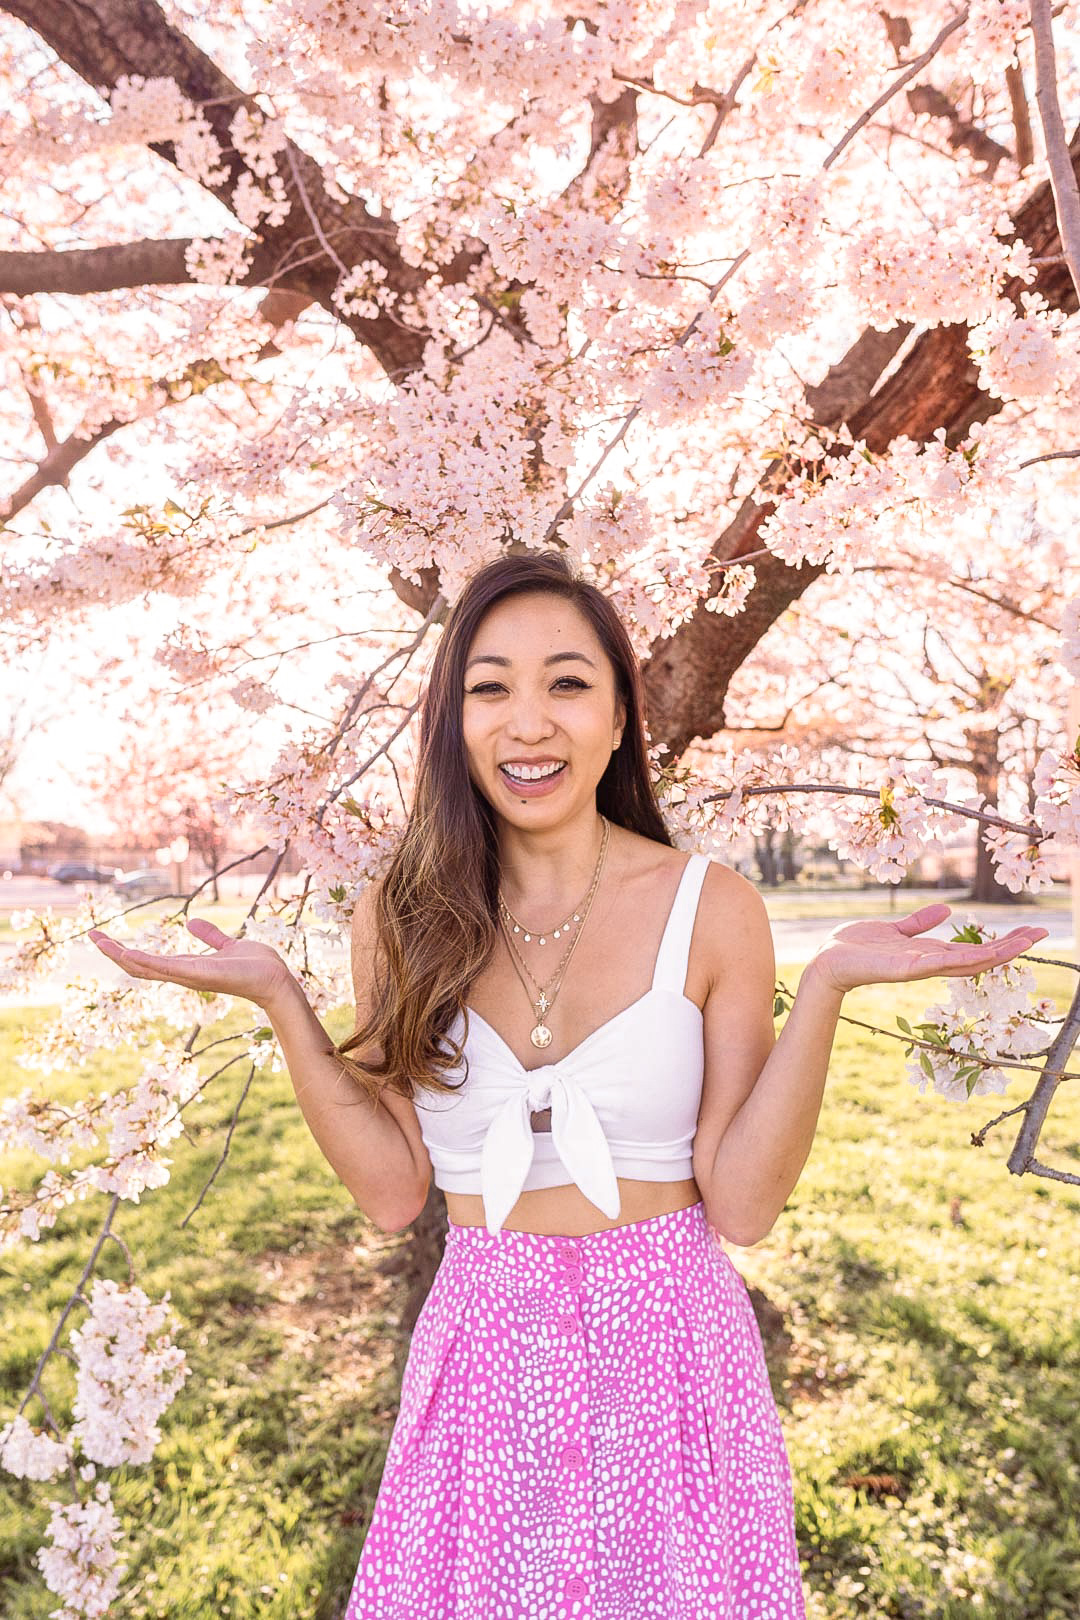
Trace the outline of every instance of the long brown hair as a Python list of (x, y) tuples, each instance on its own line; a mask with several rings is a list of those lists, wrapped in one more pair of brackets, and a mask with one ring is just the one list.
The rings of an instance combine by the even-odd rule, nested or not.
[[(546, 592), (571, 601), (590, 623), (610, 660), (626, 715), (620, 742), (596, 788), (597, 807), (610, 821), (664, 845), (672, 845), (652, 788), (645, 733), (643, 680), (630, 638), (611, 600), (595, 586), (576, 575), (562, 552), (546, 551), (502, 556), (478, 570), (468, 581), (448, 616), (432, 664), (422, 710), (414, 804), (377, 895), (372, 1013), (366, 1024), (334, 1049), (369, 1096), (386, 1087), (408, 1097), (417, 1089), (455, 1091), (440, 1071), (464, 1060), (463, 1048), (446, 1033), (458, 1012), (464, 1014), (469, 987), (488, 961), (497, 941), (498, 851), (494, 813), (469, 776), (463, 730), (464, 669), (478, 623), (492, 606), (513, 595)], [(368, 1045), (380, 1048), (383, 1059), (363, 1064), (345, 1054)]]

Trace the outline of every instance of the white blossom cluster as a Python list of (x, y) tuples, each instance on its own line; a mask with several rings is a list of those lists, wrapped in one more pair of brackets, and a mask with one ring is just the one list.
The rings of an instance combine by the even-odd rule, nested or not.
[(1007, 299), (996, 303), (990, 313), (970, 331), (969, 349), (977, 364), (980, 387), (997, 398), (1025, 401), (1041, 400), (1060, 391), (1063, 396), (1074, 394), (1080, 378), (1080, 318), (1050, 307), (1039, 294), (1026, 291), (1020, 295), (1022, 314)]
[(72, 1435), (86, 1457), (99, 1464), (114, 1467), (122, 1463), (148, 1462), (161, 1435), (157, 1422), (189, 1375), (184, 1351), (173, 1343), (166, 1329), (170, 1294), (153, 1303), (139, 1287), (122, 1287), (111, 1279), (97, 1278), (92, 1286), (89, 1316), (69, 1337), (77, 1364)]
[(70, 1446), (42, 1430), (37, 1429), (20, 1413), (0, 1431), (0, 1466), (16, 1477), (40, 1481), (53, 1480), (67, 1466), (71, 1456)]
[[(170, 1296), (153, 1303), (142, 1290), (96, 1277), (91, 1288), (86, 1321), (69, 1335), (77, 1372), (72, 1424), (67, 1437), (58, 1438), (32, 1426), (21, 1412), (0, 1430), (0, 1466), (17, 1477), (41, 1481), (53, 1479), (66, 1468), (73, 1469), (77, 1449), (87, 1460), (77, 1470), (83, 1481), (94, 1482), (96, 1466), (148, 1462), (161, 1436), (158, 1421), (190, 1374), (184, 1351), (173, 1343), (166, 1326)], [(88, 1620), (110, 1614), (126, 1564), (117, 1558), (116, 1545), (122, 1538), (108, 1482), (98, 1481), (86, 1500), (52, 1503), (46, 1543), (35, 1556), (49, 1589), (64, 1600), (61, 1608), (51, 1612), (59, 1620)]]
[(50, 1543), (34, 1554), (49, 1589), (63, 1599), (60, 1607), (51, 1611), (51, 1620), (98, 1620), (113, 1611), (121, 1577), (128, 1565), (117, 1557), (116, 1545), (123, 1537), (112, 1501), (110, 1484), (104, 1480), (95, 1484), (91, 1498), (84, 1502), (63, 1503), (51, 1500), (47, 1536)]
[(21, 1238), (39, 1239), (42, 1230), (53, 1226), (61, 1209), (93, 1192), (112, 1193), (137, 1203), (145, 1190), (168, 1182), (170, 1161), (162, 1150), (182, 1132), (182, 1111), (202, 1089), (195, 1063), (188, 1055), (159, 1045), (159, 1050), (145, 1063), (136, 1082), (111, 1094), (91, 1094), (68, 1106), (42, 1099), (27, 1090), (0, 1105), (0, 1146), (6, 1150), (25, 1148), (54, 1163), (68, 1165), (73, 1150), (102, 1144), (104, 1158), (65, 1177), (48, 1170), (32, 1193), (0, 1188), (0, 1249), (9, 1248)]
[[(953, 1101), (966, 1101), (971, 1096), (1004, 1093), (1010, 1079), (1004, 1067), (983, 1061), (988, 1057), (1024, 1059), (1047, 1044), (1046, 1027), (1035, 1020), (1051, 1016), (1054, 1004), (1047, 998), (1033, 999), (1035, 980), (1030, 965), (1014, 959), (975, 977), (948, 979), (949, 1000), (929, 1006), (912, 1032), (933, 1045), (916, 1046), (907, 1062), (908, 1079), (922, 1094), (931, 1083), (935, 1093)], [(971, 917), (964, 918), (965, 937), (984, 944), (997, 937), (995, 931)]]

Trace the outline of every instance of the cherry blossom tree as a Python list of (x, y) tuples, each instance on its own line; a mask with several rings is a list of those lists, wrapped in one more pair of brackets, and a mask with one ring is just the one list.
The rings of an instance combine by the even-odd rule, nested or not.
[[(0, 126), (5, 462), (0, 580), (5, 660), (81, 636), (99, 645), (102, 701), (120, 691), (150, 727), (172, 694), (251, 734), (213, 813), (248, 817), (274, 862), (242, 932), (281, 951), (320, 1014), (349, 998), (339, 940), (362, 886), (380, 871), (409, 806), (415, 713), (440, 625), (469, 571), (506, 548), (565, 546), (624, 613), (646, 668), (657, 789), (676, 841), (724, 852), (733, 833), (808, 828), (885, 882), (944, 831), (970, 825), (1000, 881), (1030, 895), (1049, 882), (1052, 852), (1080, 841), (1080, 750), (1053, 706), (1080, 669), (1076, 584), (1059, 551), (1025, 557), (1076, 500), (1080, 137), (1067, 142), (1061, 112), (1080, 92), (1074, 15), (1043, 0), (917, 0), (896, 16), (830, 1), (590, 0), (566, 13), (528, 0), (481, 5), (232, 0), (209, 11), (186, 0), (10, 0), (0, 6), (7, 111)], [(37, 1185), (0, 1196), (1, 1241), (34, 1242), (76, 1198), (108, 1198), (100, 1239), (0, 1446), (6, 1468), (45, 1481), (67, 1470), (73, 1501), (55, 1504), (41, 1570), (69, 1616), (105, 1614), (118, 1588), (118, 1527), (102, 1469), (147, 1457), (184, 1368), (158, 1301), (89, 1279), (121, 1205), (162, 1182), (208, 1031), (229, 1007), (176, 984), (78, 985), (21, 1061), (45, 1071), (117, 1042), (146, 1042), (149, 1056), (135, 1085), (62, 1109), (28, 1089), (0, 1109), (0, 1142), (32, 1146), (50, 1165)], [(1034, 1089), (982, 1131), (1020, 1114), (1009, 1170), (1076, 1182), (1036, 1152), (1080, 1026), (1080, 1003), (1053, 1017), (1022, 962), (965, 981), (905, 1031), (912, 1080), (964, 1101), (1022, 1075)], [(866, 721), (876, 688), (836, 662), (843, 598), (875, 606), (880, 658), (911, 681), (910, 708)], [(89, 897), (67, 918), (40, 915), (3, 973), (10, 988), (64, 962), (72, 941), (112, 916)], [(991, 707), (980, 681), (1039, 700), (1038, 731), (995, 730), (1008, 781), (964, 783)], [(75, 1424), (50, 1410), (44, 1379), (77, 1300), (90, 1314), (71, 1339), (81, 1386)], [(183, 950), (195, 891), (170, 918), (125, 924), (144, 950)], [(996, 624), (1030, 625), (1015, 659), (971, 646), (980, 591)], [(836, 615), (836, 635), (802, 668), (790, 652), (812, 616)], [(812, 695), (826, 681), (851, 703), (851, 728), (827, 735)], [(299, 899), (277, 907), (265, 898), (287, 849), (306, 875)], [(140, 660), (117, 658), (111, 638), (124, 610), (146, 614)], [(214, 1070), (267, 1057), (257, 1019)], [(951, 692), (914, 748), (920, 691)], [(429, 1280), (436, 1201), (417, 1224)], [(915, 669), (906, 650), (919, 623), (934, 652)], [(96, 1148), (85, 1171), (63, 1169), (71, 1145)], [(177, 1033), (171, 1046), (150, 1039), (159, 1020)], [(1025, 646), (1054, 662), (1021, 667)]]
[[(247, 751), (252, 719), (239, 711), (230, 719), (209, 711), (189, 693), (167, 699), (160, 677), (157, 692), (144, 690), (140, 695), (141, 712), (132, 708), (106, 754), (87, 759), (82, 777), (107, 820), (132, 844), (152, 853), (183, 838), (192, 854), (209, 872), (208, 899), (219, 900), (217, 877), (235, 829), (221, 806), (222, 795)], [(154, 714), (153, 728), (146, 726), (146, 712)]]
[[(1070, 538), (1041, 528), (1023, 510), (996, 524), (996, 543), (958, 575), (945, 558), (906, 567), (902, 596), (894, 588), (895, 563), (867, 564), (820, 582), (809, 596), (795, 603), (731, 682), (724, 739), (742, 735), (746, 746), (767, 746), (779, 732), (820, 780), (844, 780), (847, 760), (883, 763), (892, 755), (932, 764), (946, 775), (950, 796), (979, 794), (986, 807), (1020, 819), (1034, 811), (1037, 762), (1060, 736), (1070, 680), (1057, 655), (1061, 596), (1080, 592), (1080, 560)], [(1002, 873), (977, 825), (971, 830), (976, 859), (969, 900), (1005, 902), (1024, 899), (1024, 886)], [(699, 746), (692, 756), (707, 775), (711, 750)]]

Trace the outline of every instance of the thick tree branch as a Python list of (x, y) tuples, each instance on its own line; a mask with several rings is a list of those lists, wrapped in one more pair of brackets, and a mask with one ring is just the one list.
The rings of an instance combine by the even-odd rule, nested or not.
[(908, 103), (915, 114), (925, 114), (945, 121), (949, 129), (947, 140), (951, 149), (966, 149), (978, 160), (984, 162), (988, 178), (992, 178), (999, 163), (1011, 155), (1007, 148), (996, 141), (977, 125), (963, 119), (958, 110), (943, 92), (933, 85), (923, 84), (907, 92)]
[(1022, 171), (1034, 161), (1034, 147), (1029, 108), (1023, 82), (1022, 69), (1015, 63), (1006, 69), (1005, 78), (1009, 96), (1016, 141), (1015, 158), (1018, 166)]
[[(247, 172), (241, 155), (235, 151), (229, 128), (240, 107), (262, 118), (258, 101), (245, 93), (187, 37), (172, 26), (154, 0), (4, 0), (2, 9), (26, 24), (83, 80), (109, 98), (123, 75), (172, 78), (193, 105), (201, 110), (220, 147), (224, 179), (206, 187), (230, 210), (236, 185)], [(264, 225), (260, 233), (261, 282), (271, 279), (333, 310), (331, 295), (341, 272), (313, 234), (310, 213), (316, 216), (323, 239), (332, 241), (337, 259), (349, 265), (371, 258), (385, 267), (387, 288), (404, 300), (422, 288), (427, 274), (405, 263), (398, 249), (395, 225), (386, 214), (375, 216), (353, 197), (340, 202), (328, 194), (319, 165), (289, 142), (278, 167), (292, 206), (281, 226)], [(390, 310), (371, 320), (350, 315), (344, 320), (387, 371), (413, 370), (420, 362), (426, 335)], [(159, 143), (152, 148), (171, 163), (177, 162), (173, 143)], [(159, 249), (163, 262), (180, 250), (177, 243)]]
[(82, 438), (72, 435), (54, 445), (38, 465), (34, 472), (8, 499), (0, 510), (0, 522), (6, 523), (25, 509), (38, 494), (47, 487), (56, 486), (66, 487), (70, 472), (102, 442), (124, 425), (123, 420), (111, 419), (91, 434)]
[[(137, 240), (90, 249), (19, 252), (0, 252), (0, 292), (20, 296), (53, 293), (81, 295), (141, 286), (178, 285), (195, 281), (185, 266), (185, 255), (195, 238)], [(287, 270), (275, 275), (276, 256), (259, 244), (241, 285), (264, 285), (271, 280), (288, 289), (294, 285)]]
[(630, 178), (630, 167), (637, 150), (637, 93), (631, 87), (610, 103), (594, 95), (589, 97), (592, 119), (590, 151), (583, 169), (570, 183), (563, 194), (566, 201), (576, 204), (581, 202), (587, 184), (602, 154), (605, 161), (603, 171), (597, 175), (597, 209), (608, 221), (614, 216), (628, 189)]

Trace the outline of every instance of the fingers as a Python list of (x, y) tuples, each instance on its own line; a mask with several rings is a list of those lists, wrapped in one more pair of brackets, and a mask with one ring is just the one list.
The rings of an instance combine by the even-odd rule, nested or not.
[[(123, 945), (97, 930), (88, 930), (88, 936), (101, 951), (131, 976), (139, 978), (155, 978), (180, 982), (198, 976), (203, 958), (178, 956), (168, 957), (158, 956)], [(198, 983), (186, 987), (199, 988)]]
[(1041, 939), (1048, 937), (1049, 930), (1029, 925), (1013, 929), (1006, 935), (980, 946), (973, 946), (957, 942), (941, 942), (946, 961), (940, 970), (943, 974), (970, 975), (1000, 965), (1027, 950)]
[(186, 925), (189, 931), (205, 943), (216, 949), (220, 949), (232, 941), (232, 936), (228, 935), (207, 919), (197, 918), (189, 918)]
[(942, 902), (936, 902), (919, 909), (905, 917), (898, 920), (896, 926), (904, 934), (910, 936), (926, 931), (940, 924), (951, 912), (951, 907)]

